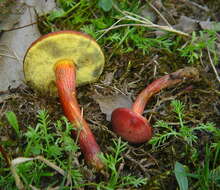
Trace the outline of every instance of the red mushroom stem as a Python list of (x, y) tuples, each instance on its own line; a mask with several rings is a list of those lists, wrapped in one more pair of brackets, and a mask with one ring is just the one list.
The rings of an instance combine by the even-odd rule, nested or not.
[(56, 80), (56, 84), (58, 91), (59, 96), (64, 112), (65, 115), (77, 130), (78, 131), (72, 131), (72, 133), (76, 138), (78, 136), (80, 147), (84, 155), (86, 161), (97, 169), (99, 170), (103, 168), (104, 165), (98, 156), (99, 153), (101, 153), (100, 148), (95, 139), (94, 136), (87, 123), (83, 118), (80, 108), (76, 98), (76, 71), (75, 66), (73, 62), (69, 60), (60, 60), (56, 65), (55, 70)]
[(191, 79), (199, 76), (197, 70), (191, 67), (186, 67), (170, 74), (168, 74), (154, 81), (150, 84), (143, 90), (141, 92), (136, 99), (133, 105), (132, 106), (132, 111), (137, 113), (142, 114), (148, 101), (153, 95), (157, 93), (163, 89), (168, 88), (166, 87), (171, 87), (181, 82), (185, 79)]

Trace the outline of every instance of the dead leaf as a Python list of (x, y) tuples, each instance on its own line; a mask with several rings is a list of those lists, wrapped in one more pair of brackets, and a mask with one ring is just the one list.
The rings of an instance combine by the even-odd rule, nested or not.
[(199, 24), (201, 28), (205, 30), (209, 30), (220, 31), (220, 22), (216, 22), (206, 21), (201, 21)]
[(139, 11), (140, 11), (140, 15), (145, 18), (149, 19), (151, 22), (155, 22), (157, 18), (157, 14), (156, 16), (155, 11), (153, 11), (151, 7), (150, 8), (147, 4), (143, 6), (142, 6)]
[(112, 82), (114, 78), (114, 72), (109, 72), (111, 73), (107, 73), (105, 76), (105, 78), (102, 82), (104, 83), (102, 84), (109, 85), (112, 83)]
[[(8, 32), (5, 32), (1, 35), (0, 42), (0, 91), (6, 91), (9, 87), (13, 88), (17, 88), (19, 86), (24, 83), (23, 66), (23, 59), (27, 49), (33, 41), (40, 37), (40, 33), (37, 25), (33, 25), (25, 27), (22, 27), (30, 24), (36, 22), (36, 18), (35, 9), (39, 13), (46, 13), (49, 8), (53, 9), (53, 3), (55, 6), (55, 0), (46, 1), (42, 0), (34, 1), (36, 0), (16, 0), (18, 1), (13, 0), (12, 7), (7, 11), (3, 13), (0, 8), (0, 31), (4, 29), (4, 30), (9, 29), (20, 27), (24, 28), (22, 28)], [(8, 18), (7, 14), (12, 16), (11, 21), (7, 20)], [(48, 5), (51, 4), (51, 6)]]
[(174, 26), (174, 28), (185, 32), (190, 33), (194, 31), (196, 31), (196, 30), (199, 25), (202, 29), (207, 30), (211, 30), (220, 31), (220, 22), (205, 21), (195, 20), (197, 19), (192, 19), (188, 17), (184, 16), (181, 16), (177, 25)]
[(192, 19), (186, 16), (181, 16), (178, 22), (178, 23), (179, 24), (172, 26), (176, 29), (180, 30), (184, 32), (190, 33), (196, 30), (198, 26), (199, 21), (194, 19)]
[(109, 121), (111, 120), (111, 115), (113, 110), (120, 107), (124, 107), (128, 108), (131, 107), (132, 103), (131, 98), (123, 94), (116, 94), (118, 95), (110, 96), (93, 96), (93, 98), (99, 105), (102, 112), (102, 113), (106, 114), (106, 120)]
[(13, 26), (19, 22), (20, 15), (24, 12), (24, 7), (25, 9), (24, 3), (11, 1), (8, 0), (4, 2), (3, 1), (0, 7), (0, 30), (8, 30), (12, 28), (13, 28)]

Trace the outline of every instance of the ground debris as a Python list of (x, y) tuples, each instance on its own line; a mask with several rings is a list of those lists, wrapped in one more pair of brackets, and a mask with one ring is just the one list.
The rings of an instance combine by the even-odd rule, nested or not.
[(131, 98), (123, 94), (116, 94), (118, 95), (108, 96), (93, 96), (93, 99), (98, 102), (99, 105), (102, 112), (102, 113), (106, 114), (106, 120), (109, 121), (111, 120), (111, 115), (112, 111), (116, 109), (116, 108), (123, 107), (130, 108), (132, 104)]

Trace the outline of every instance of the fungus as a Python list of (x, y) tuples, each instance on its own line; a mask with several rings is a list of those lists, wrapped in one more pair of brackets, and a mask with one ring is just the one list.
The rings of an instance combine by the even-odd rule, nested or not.
[(185, 80), (194, 79), (198, 79), (199, 74), (196, 68), (190, 67), (186, 67), (170, 74), (168, 74), (156, 80), (150, 84), (139, 94), (131, 108), (132, 109), (126, 108), (119, 108), (115, 109), (112, 113), (111, 119), (113, 131), (124, 139), (131, 143), (142, 143), (148, 141), (152, 136), (152, 128), (150, 124), (146, 118), (142, 116), (143, 112), (148, 101), (153, 95), (157, 93), (164, 88), (171, 87)]
[(24, 59), (24, 73), (27, 83), (33, 88), (37, 90), (42, 94), (56, 96), (58, 95), (65, 115), (77, 130), (73, 130), (72, 133), (75, 137), (78, 135), (79, 144), (86, 161), (97, 169), (103, 169), (103, 164), (98, 155), (101, 151), (99, 146), (96, 141), (92, 132), (87, 123), (83, 118), (76, 96), (76, 86), (90, 83), (98, 79), (102, 72), (104, 64), (104, 56), (98, 44), (88, 35), (74, 31), (60, 31), (56, 32), (50, 33), (39, 38), (39, 39), (32, 43), (27, 52)]

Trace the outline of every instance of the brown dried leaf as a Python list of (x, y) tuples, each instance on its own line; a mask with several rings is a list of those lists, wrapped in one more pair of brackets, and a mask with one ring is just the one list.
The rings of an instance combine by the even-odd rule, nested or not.
[(206, 21), (202, 21), (198, 24), (200, 25), (202, 29), (207, 30), (211, 30), (220, 31), (220, 22), (216, 22)]
[(198, 26), (199, 21), (197, 20), (192, 19), (186, 16), (181, 16), (179, 20), (177, 25), (174, 26), (174, 28), (185, 32), (190, 33), (196, 30)]
[(18, 23), (20, 18), (21, 14), (23, 14), (25, 7), (25, 5), (23, 3), (11, 1), (7, 1), (5, 2), (9, 4), (7, 4), (3, 7), (4, 6), (0, 6), (0, 30), (8, 30), (12, 28), (13, 28), (14, 25)]
[(127, 107), (127, 108), (131, 107), (132, 103), (131, 98), (123, 94), (116, 94), (118, 95), (110, 96), (93, 96), (93, 98), (99, 105), (102, 112), (102, 113), (106, 114), (106, 120), (109, 121), (111, 120), (111, 114), (114, 109), (121, 107)]

